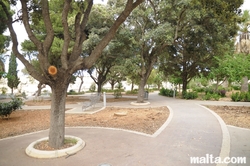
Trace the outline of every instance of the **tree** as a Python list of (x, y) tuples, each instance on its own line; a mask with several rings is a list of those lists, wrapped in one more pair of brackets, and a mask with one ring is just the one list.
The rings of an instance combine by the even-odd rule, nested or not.
[[(79, 1), (73, 1), (69, 0), (61, 1), (50, 1), (46, 0), (40, 1), (32, 1), (28, 4), (26, 0), (21, 0), (22, 12), (22, 21), (30, 39), (37, 49), (39, 53), (37, 57), (43, 74), (38, 73), (30, 62), (17, 49), (18, 45), (17, 37), (12, 25), (13, 21), (11, 13), (6, 6), (5, 1), (0, 1), (0, 5), (3, 9), (8, 19), (7, 23), (11, 36), (13, 44), (12, 50), (17, 57), (25, 66), (30, 75), (36, 79), (50, 86), (52, 91), (52, 96), (50, 120), (49, 145), (54, 148), (58, 148), (63, 146), (65, 133), (64, 123), (65, 115), (65, 103), (66, 93), (72, 74), (81, 69), (89, 69), (101, 55), (102, 50), (105, 48), (114, 36), (118, 28), (125, 20), (128, 16), (143, 0), (128, 0), (122, 12), (116, 15), (114, 23), (101, 41), (96, 46), (89, 55), (85, 55), (82, 51), (83, 42), (87, 39), (86, 25), (88, 24), (88, 20), (93, 4), (93, 0)], [(38, 20), (43, 23), (46, 33), (38, 36), (32, 27), (37, 25), (33, 22)], [(56, 36), (59, 36), (63, 38), (63, 44), (57, 47), (60, 54), (54, 55), (51, 49), (53, 44), (57, 44)], [(63, 29), (63, 34), (56, 34), (55, 32), (58, 27)], [(53, 22), (53, 18), (61, 16), (61, 22)]]
[(18, 87), (18, 85), (20, 82), (18, 77), (17, 74), (18, 70), (17, 72), (17, 64), (15, 55), (12, 53), (10, 57), (9, 62), (8, 77), (7, 76), (8, 81), (8, 85), (11, 89), (11, 94), (13, 94), (13, 89)]
[[(74, 73), (78, 70), (90, 68), (101, 55), (102, 50), (105, 48), (114, 36), (119, 27), (129, 15), (143, 0), (127, 0), (124, 10), (120, 13), (114, 16), (114, 23), (102, 39), (91, 52), (90, 54), (86, 55), (83, 51), (83, 42), (88, 38), (86, 28), (93, 4), (93, 0), (78, 1), (66, 0), (63, 1), (59, 0), (50, 1), (46, 0), (40, 1), (31, 1), (21, 0), (22, 12), (22, 21), (30, 40), (33, 42), (38, 52), (38, 59), (42, 73), (43, 74), (38, 73), (34, 67), (25, 56), (21, 54), (18, 49), (18, 43), (16, 33), (13, 28), (13, 19), (11, 13), (6, 6), (5, 1), (0, 1), (0, 5), (3, 9), (7, 17), (6, 23), (10, 32), (13, 44), (12, 50), (17, 57), (25, 66), (30, 75), (39, 81), (51, 87), (52, 93), (51, 111), (50, 118), (49, 146), (56, 148), (63, 146), (65, 133), (65, 102), (67, 89), (73, 73)], [(37, 32), (33, 27), (38, 26), (41, 22), (44, 28)], [(55, 45), (58, 44), (57, 50), (52, 50), (52, 45)], [(63, 33), (56, 33), (59, 29), (63, 29)], [(59, 42), (60, 37), (64, 42)], [(60, 16), (62, 19), (55, 19)]]
[[(10, 37), (8, 36), (3, 35), (4, 31), (7, 29), (7, 25), (4, 22), (5, 19), (6, 21), (6, 15), (5, 15), (2, 7), (0, 5), (0, 78), (1, 80), (2, 76), (5, 71), (5, 64), (4, 66), (5, 58), (4, 53), (8, 52), (7, 51), (6, 49), (9, 45)], [(7, 4), (6, 5), (6, 6), (9, 10), (9, 5)]]
[(181, 12), (179, 11), (186, 10), (182, 8), (183, 2), (176, 4), (175, 5), (168, 1), (158, 0), (153, 2), (149, 0), (146, 1), (136, 9), (130, 17), (128, 21), (128, 27), (134, 34), (134, 40), (138, 43), (136, 48), (134, 50), (134, 55), (137, 60), (137, 64), (140, 69), (136, 72), (139, 77), (139, 87), (137, 99), (137, 102), (140, 103), (144, 102), (144, 90), (147, 80), (149, 77), (151, 72), (156, 64), (158, 59), (164, 52), (167, 46), (172, 44), (177, 36), (179, 25), (171, 26), (171, 21), (166, 19), (171, 16), (172, 12), (170, 15), (166, 16), (166, 11), (172, 11), (177, 15), (172, 15), (172, 19), (177, 21), (181, 18), (179, 16)]
[(183, 86), (181, 91), (185, 92), (187, 89), (187, 85), (191, 79), (201, 74), (206, 75), (214, 64), (213, 58), (215, 55), (220, 56), (224, 55), (224, 52), (227, 48), (228, 50), (227, 43), (231, 41), (237, 32), (237, 23), (240, 21), (239, 16), (240, 12), (238, 8), (242, 3), (242, 1), (237, 1), (237, 3), (234, 1), (194, 1), (185, 5), (186, 10), (182, 14), (182, 19), (177, 23), (181, 25), (186, 25), (178, 29), (179, 31), (178, 36), (173, 45), (168, 47), (168, 51), (165, 58), (161, 60), (161, 67), (165, 74), (169, 75), (173, 75), (177, 77), (181, 77)]
[[(245, 54), (247, 60), (247, 56), (249, 56), (250, 54), (250, 36), (249, 32), (250, 18), (250, 14), (248, 10), (245, 10), (242, 16), (242, 20), (243, 20), (241, 25), (240, 26), (239, 42), (237, 42), (236, 47), (236, 51), (237, 53), (241, 53)], [(244, 92), (248, 92), (248, 78), (249, 77), (245, 76), (242, 78), (242, 82), (241, 91)]]

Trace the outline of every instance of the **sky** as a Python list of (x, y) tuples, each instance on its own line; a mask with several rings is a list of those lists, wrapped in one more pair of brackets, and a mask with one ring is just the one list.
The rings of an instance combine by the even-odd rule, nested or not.
[[(26, 39), (28, 39), (26, 32), (24, 28), (21, 24), (22, 23), (15, 23), (14, 26), (14, 28), (17, 34), (17, 36), (19, 43), (23, 42)], [(250, 0), (244, 0), (244, 2), (242, 6), (241, 7), (242, 10), (250, 10)], [(94, 3), (98, 3), (105, 4), (107, 3), (107, 0), (94, 0)], [(23, 63), (22, 65), (19, 61), (18, 64), (18, 69), (19, 71), (24, 68)], [(6, 65), (6, 69), (8, 69), (8, 60), (7, 58), (5, 62)], [(19, 49), (21, 49), (20, 45), (19, 44)], [(9, 34), (7, 31), (6, 34)], [(10, 46), (9, 51), (11, 48)], [(9, 52), (8, 54), (10, 54)]]

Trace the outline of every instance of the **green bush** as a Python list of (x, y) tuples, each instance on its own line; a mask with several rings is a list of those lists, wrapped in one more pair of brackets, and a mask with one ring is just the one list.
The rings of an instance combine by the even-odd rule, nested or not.
[(240, 90), (241, 88), (241, 86), (235, 85), (230, 86), (235, 90)]
[(135, 89), (131, 91), (126, 91), (126, 94), (138, 94), (138, 90), (136, 89)]
[(96, 84), (94, 83), (92, 83), (89, 89), (90, 92), (95, 92), (96, 88)]
[[(173, 97), (174, 95), (174, 90), (170, 89), (172, 90), (166, 88), (165, 90), (165, 88), (161, 88), (159, 94), (163, 96)], [(177, 91), (175, 91), (175, 97), (177, 95)]]
[(5, 95), (8, 89), (6, 87), (2, 87), (1, 90), (3, 95)]
[(15, 97), (14, 97), (11, 99), (13, 100), (7, 103), (0, 103), (0, 115), (3, 119), (5, 117), (9, 118), (11, 113), (16, 110), (19, 109), (21, 109), (21, 107), (23, 104), (22, 99)]
[(201, 98), (204, 100), (212, 100), (213, 99), (218, 101), (221, 97), (221, 96), (217, 94), (213, 94), (207, 93), (208, 94), (204, 94), (206, 95)]
[(197, 92), (205, 92), (205, 88), (201, 87), (202, 88), (198, 87), (200, 88), (194, 88), (193, 90)]
[(238, 102), (239, 101), (250, 102), (250, 92), (235, 92), (237, 93), (233, 93), (231, 96), (232, 101)]
[(183, 93), (183, 98), (186, 99), (194, 99), (198, 98), (198, 93), (196, 92), (187, 92)]
[(213, 89), (214, 88), (206, 88), (205, 90), (205, 94), (209, 94), (207, 93), (211, 94), (214, 94), (215, 93)]

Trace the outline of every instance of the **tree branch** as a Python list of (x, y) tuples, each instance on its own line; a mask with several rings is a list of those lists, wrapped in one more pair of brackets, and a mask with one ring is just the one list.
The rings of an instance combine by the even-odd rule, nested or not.
[(6, 14), (8, 20), (7, 21), (7, 25), (10, 32), (11, 37), (13, 45), (12, 46), (12, 50), (15, 56), (23, 63), (30, 75), (39, 81), (44, 81), (42, 82), (46, 83), (44, 76), (43, 76), (37, 72), (33, 65), (30, 64), (28, 60), (26, 60), (24, 56), (19, 52), (18, 47), (19, 44), (18, 43), (16, 32), (14, 30), (12, 23), (13, 23), (11, 14), (8, 10), (4, 3), (1, 1), (0, 0), (0, 5), (1, 5), (3, 9), (5, 14)]
[(44, 54), (46, 58), (48, 55), (48, 53), (50, 49), (54, 39), (54, 32), (52, 24), (50, 17), (49, 8), (48, 0), (42, 0), (41, 2), (42, 10), (42, 14), (46, 30), (46, 32), (47, 34), (45, 39), (43, 43)]
[(22, 16), (24, 26), (28, 35), (29, 39), (35, 44), (39, 52), (40, 51), (42, 50), (42, 42), (39, 41), (35, 36), (31, 29), (29, 22), (29, 18), (27, 8), (26, 0), (21, 0), (22, 8), (23, 18)]
[(133, 0), (127, 0), (127, 3), (125, 8), (123, 11), (116, 20), (114, 24), (112, 26), (109, 31), (100, 42), (94, 49), (89, 57), (85, 58), (80, 57), (72, 63), (72, 67), (70, 72), (73, 73), (77, 70), (83, 68), (83, 67), (90, 68), (101, 55), (102, 50), (105, 48), (115, 35), (117, 30), (119, 27), (126, 19), (133, 10), (140, 4), (145, 0), (136, 0), (133, 4)]
[(64, 40), (62, 52), (61, 59), (62, 66), (65, 70), (66, 69), (68, 68), (67, 61), (69, 44), (71, 39), (70, 35), (69, 28), (67, 20), (68, 15), (70, 7), (70, 2), (71, 4), (72, 0), (65, 0), (64, 7), (62, 13), (62, 22), (63, 28)]

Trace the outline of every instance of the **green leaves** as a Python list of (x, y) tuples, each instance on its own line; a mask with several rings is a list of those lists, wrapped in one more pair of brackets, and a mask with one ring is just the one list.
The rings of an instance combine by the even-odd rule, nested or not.
[(21, 107), (23, 104), (22, 99), (15, 97), (14, 97), (11, 99), (13, 100), (7, 103), (0, 103), (0, 115), (3, 119), (5, 117), (9, 118), (10, 114), (14, 111), (18, 109), (21, 109)]
[(17, 76), (17, 64), (15, 55), (12, 53), (10, 57), (9, 68), (8, 73), (9, 77), (7, 77), (8, 81), (8, 85), (12, 90), (12, 94), (13, 92), (13, 88), (17, 88), (17, 87), (20, 82), (18, 77)]

